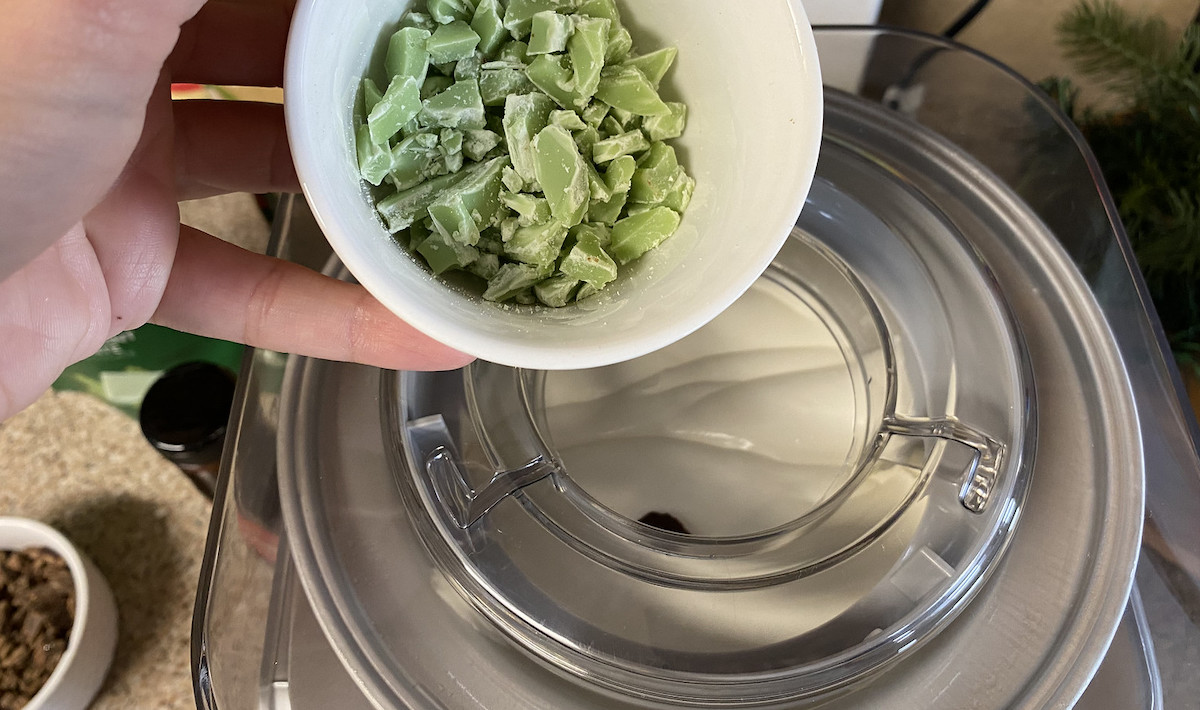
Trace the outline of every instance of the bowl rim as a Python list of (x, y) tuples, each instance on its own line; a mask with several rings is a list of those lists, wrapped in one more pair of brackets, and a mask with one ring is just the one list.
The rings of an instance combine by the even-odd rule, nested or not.
[[(810, 105), (811, 131), (793, 147), (797, 189), (780, 204), (777, 216), (765, 222), (763, 232), (771, 237), (744, 277), (727, 285), (723, 290), (653, 332), (607, 338), (584, 344), (531, 340), (514, 333), (512, 338), (502, 339), (471, 327), (469, 323), (439, 317), (402, 293), (377, 285), (386, 282), (371, 249), (349, 235), (345, 221), (311, 185), (323, 169), (302, 145), (310, 120), (295, 100), (283, 102), (289, 142), (302, 191), (323, 234), (347, 268), (378, 301), (399, 318), (432, 339), (480, 359), (512, 367), (546, 370), (581, 369), (599, 367), (640, 357), (682, 339), (718, 316), (740, 298), (768, 267), (786, 241), (804, 205), (814, 179), (823, 135), (824, 102), (822, 77), (814, 32), (804, 8), (791, 0), (772, 0), (784, 8), (793, 21), (794, 37), (801, 56), (797, 74), (788, 78), (795, 90)], [(301, 39), (326, 30), (317, 23), (315, 5), (323, 0), (299, 0), (293, 18), (284, 67), (285, 96), (305, 93), (300, 87), (299, 75), (306, 64)]]
[[(76, 606), (67, 647), (51, 674), (36, 693), (28, 702), (27, 707), (35, 709), (40, 707), (63, 683), (77, 659), (83, 636), (87, 629), (91, 603), (91, 589), (87, 567), (81, 553), (68, 538), (52, 526), (33, 519), (11, 516), (0, 516), (0, 550), (15, 551), (38, 547), (45, 547), (61, 557), (66, 563), (71, 574), (76, 597)], [(21, 531), (42, 541), (34, 545), (13, 546), (9, 541), (9, 531)]]

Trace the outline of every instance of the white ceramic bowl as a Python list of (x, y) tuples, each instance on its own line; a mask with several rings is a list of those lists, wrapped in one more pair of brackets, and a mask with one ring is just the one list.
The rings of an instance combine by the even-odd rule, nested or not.
[(26, 706), (24, 710), (83, 710), (88, 707), (106, 677), (113, 655), (118, 634), (117, 611), (110, 588), (95, 566), (86, 558), (61, 534), (45, 524), (23, 518), (0, 517), (0, 550), (21, 550), (33, 547), (49, 548), (65, 560), (75, 585), (76, 612), (67, 649), (45, 684)]
[(357, 174), (351, 114), (360, 81), (381, 42), (412, 3), (408, 0), (299, 0), (290, 35), (285, 77), (285, 108), (292, 152), (305, 194), (329, 242), (353, 275), (392, 312), (433, 338), (479, 358), (511, 366), (544, 369), (596, 367), (638, 357), (685, 337), (727, 308), (762, 274), (787, 238), (811, 186), (821, 138), (822, 89), (814, 39), (803, 9), (784, 0), (618, 0), (624, 21), (640, 48), (679, 47), (678, 61), (663, 84), (664, 98), (686, 102), (690, 112), (686, 135), (674, 142), (683, 164), (699, 183), (677, 235), (638, 262), (599, 296), (564, 309), (505, 307), (445, 285), (392, 240), (375, 214)]

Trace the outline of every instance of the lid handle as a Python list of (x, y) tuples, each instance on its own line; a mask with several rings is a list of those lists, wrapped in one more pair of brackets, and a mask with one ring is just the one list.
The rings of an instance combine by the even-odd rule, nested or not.
[(885, 421), (883, 427), (886, 432), (905, 436), (935, 438), (955, 442), (973, 449), (974, 454), (963, 475), (959, 495), (960, 502), (970, 512), (980, 514), (986, 510), (992, 492), (995, 488), (1007, 448), (999, 441), (965, 424), (951, 416), (934, 419), (891, 414)]
[(430, 453), (425, 463), (426, 471), (431, 478), (437, 496), (459, 529), (466, 530), (475, 524), (500, 502), (514, 493), (553, 474), (556, 468), (540, 456), (517, 469), (494, 473), (489, 482), (479, 490), (474, 489), (470, 484), (462, 463), (450, 447), (441, 446)]

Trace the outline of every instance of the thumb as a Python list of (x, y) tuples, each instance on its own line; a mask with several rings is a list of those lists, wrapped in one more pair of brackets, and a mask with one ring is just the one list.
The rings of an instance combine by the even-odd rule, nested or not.
[(5, 20), (0, 25), (0, 215), (0, 280), (16, 271), (68, 231), (101, 198), (120, 173), (138, 141), (148, 99), (183, 24), (203, 6), (205, 0), (17, 0), (4, 5)]

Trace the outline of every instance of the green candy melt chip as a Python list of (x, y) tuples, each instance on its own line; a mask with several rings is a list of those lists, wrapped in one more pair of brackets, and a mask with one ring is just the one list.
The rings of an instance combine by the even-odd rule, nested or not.
[(480, 37), (464, 20), (456, 20), (451, 23), (439, 26), (428, 39), (426, 45), (430, 60), (434, 65), (450, 62), (456, 62), (472, 56), (480, 42)]
[(585, 109), (589, 100), (578, 91), (575, 84), (573, 71), (567, 67), (566, 57), (554, 54), (542, 54), (533, 59), (526, 71), (526, 75), (532, 83), (564, 109)]
[(532, 18), (530, 39), (528, 45), (528, 55), (535, 55), (565, 52), (569, 40), (575, 31), (574, 23), (570, 17), (553, 11), (544, 11), (536, 14)]
[(544, 266), (552, 266), (561, 254), (563, 245), (568, 235), (568, 228), (553, 220), (547, 223), (518, 228), (512, 237), (504, 243), (504, 253), (519, 262)]
[(562, 273), (574, 279), (585, 282), (595, 288), (602, 288), (617, 278), (617, 263), (607, 254), (599, 243), (589, 240), (583, 240), (574, 245), (563, 259), (560, 268)]
[(484, 300), (500, 302), (509, 300), (517, 296), (520, 292), (533, 287), (550, 276), (552, 272), (552, 268), (520, 263), (507, 263), (502, 265), (495, 276), (488, 281), (488, 285), (483, 295)]
[(402, 127), (419, 114), (422, 109), (419, 86), (414, 78), (407, 76), (397, 76), (391, 82), (387, 90), (374, 106), (367, 118), (371, 139), (378, 144), (384, 143), (400, 131)]
[(536, 177), (543, 190), (555, 219), (569, 227), (581, 222), (586, 214), (590, 194), (587, 167), (570, 134), (560, 126), (550, 125), (541, 131), (533, 141), (533, 147)]
[(485, 56), (493, 56), (508, 37), (508, 33), (503, 24), (501, 10), (498, 0), (480, 0), (471, 21), (471, 27), (481, 39), (478, 48)]
[(428, 14), (439, 24), (447, 24), (459, 20), (467, 20), (471, 18), (473, 0), (427, 0)]
[(503, 19), (503, 24), (511, 32), (513, 39), (526, 39), (531, 31), (534, 16), (539, 13), (548, 11), (561, 12), (569, 12), (577, 0), (509, 0)]
[(602, 76), (595, 96), (613, 107), (627, 111), (635, 115), (646, 116), (670, 114), (670, 110), (648, 78), (638, 69), (630, 67), (622, 67), (607, 76)]
[(575, 29), (567, 44), (567, 48), (574, 72), (575, 90), (582, 96), (589, 99), (594, 96), (599, 86), (608, 46), (608, 38), (611, 25), (610, 20), (602, 18), (582, 18), (575, 22)]
[(420, 84), (426, 80), (430, 59), (427, 43), (431, 36), (430, 30), (413, 27), (405, 27), (397, 31), (390, 40), (385, 61), (385, 70), (389, 76), (410, 76)]
[(408, 249), (437, 276), (456, 271), (456, 283), (479, 282), (484, 300), (521, 306), (560, 308), (594, 296), (618, 280), (624, 268), (675, 234), (697, 188), (668, 142), (684, 135), (689, 114), (683, 102), (665, 101), (659, 90), (679, 55), (674, 46), (639, 54), (623, 24), (616, 0), (418, 0), (386, 41), (369, 76), (386, 76), (386, 91), (369, 78), (362, 79), (355, 111), (355, 138), (359, 175), (371, 188), (377, 211), (399, 246)]
[(554, 308), (560, 308), (568, 305), (581, 285), (580, 281), (564, 274), (557, 274), (538, 283), (534, 286), (534, 294), (542, 304)]
[(635, 215), (617, 221), (612, 230), (610, 248), (611, 253), (622, 265), (639, 258), (674, 234), (680, 223), (680, 215), (667, 207), (657, 206)]
[(419, 121), (426, 126), (471, 129), (486, 129), (486, 121), (482, 99), (477, 81), (469, 79), (456, 82), (448, 88), (425, 101), (417, 116)]
[(503, 125), (514, 168), (519, 176), (528, 184), (536, 180), (532, 143), (535, 136), (548, 125), (550, 115), (554, 108), (554, 101), (543, 94), (529, 93), (530, 94), (511, 95), (507, 98), (504, 110)]
[(658, 88), (663, 78), (673, 64), (678, 54), (677, 48), (670, 47), (627, 60), (622, 66), (638, 69), (644, 75), (654, 88)]

